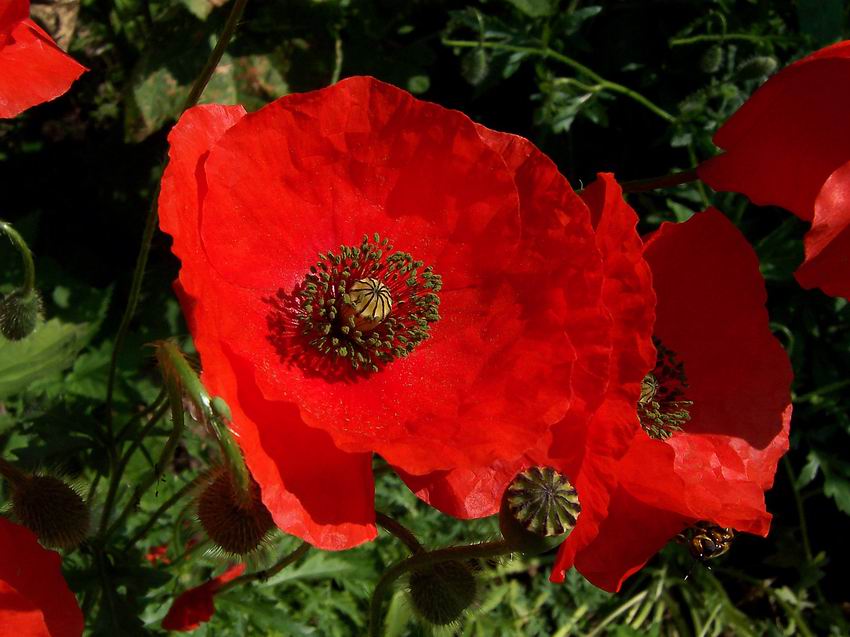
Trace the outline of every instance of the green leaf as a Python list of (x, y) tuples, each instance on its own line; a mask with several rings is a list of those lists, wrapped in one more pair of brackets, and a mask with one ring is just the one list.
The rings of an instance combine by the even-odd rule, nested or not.
[(30, 388), (36, 382), (57, 374), (72, 365), (77, 355), (88, 342), (92, 335), (91, 324), (73, 324), (63, 323), (57, 319), (53, 319), (40, 326), (33, 335), (21, 341), (13, 342), (0, 340), (0, 400)]
[(543, 17), (552, 15), (555, 8), (555, 4), (554, 0), (506, 0), (511, 4), (525, 14), (531, 17)]
[(393, 596), (390, 602), (385, 619), (384, 626), (384, 637), (402, 637), (405, 633), (405, 629), (413, 616), (413, 612), (405, 591), (399, 590)]
[(204, 21), (214, 9), (227, 3), (229, 0), (180, 0), (181, 3), (194, 15)]

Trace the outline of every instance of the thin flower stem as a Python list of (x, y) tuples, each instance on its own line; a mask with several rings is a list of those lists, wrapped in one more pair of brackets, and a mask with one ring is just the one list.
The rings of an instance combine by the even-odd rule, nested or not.
[(783, 42), (787, 42), (790, 40), (787, 36), (769, 35), (758, 35), (742, 33), (703, 34), (680, 38), (671, 38), (668, 43), (670, 47), (695, 44), (706, 42), (741, 41), (748, 41), (758, 44), (766, 41)]
[(123, 550), (128, 551), (150, 531), (163, 514), (209, 477), (207, 473), (203, 473), (194, 479), (185, 484), (173, 495), (151, 514), (147, 521), (126, 543)]
[(7, 235), (12, 243), (18, 251), (22, 259), (24, 271), (24, 282), (21, 291), (24, 295), (29, 294), (35, 288), (35, 266), (32, 254), (28, 246), (22, 236), (14, 229), (10, 223), (0, 220), (0, 231)]
[(802, 501), (796, 481), (796, 476), (792, 466), (786, 455), (782, 459), (782, 463), (788, 477), (798, 515), (801, 533), (802, 544), (805, 557), (809, 562), (813, 562), (813, 553), (810, 541), (806, 516)]
[[(127, 303), (123, 314), (112, 350), (107, 383), (106, 408), (106, 422), (107, 434), (110, 444), (113, 438), (112, 408), (118, 356), (122, 348), (128, 332), (130, 324), (138, 305), (142, 285), (153, 236), (156, 230), (158, 215), (158, 198), (160, 188), (158, 184), (154, 192), (145, 223), (141, 244), (134, 271)], [(183, 107), (183, 111), (196, 104), (218, 65), (233, 35), (246, 6), (248, 0), (235, 0), (233, 6), (217, 43), (199, 76), (195, 81)]]
[(504, 540), (477, 544), (452, 547), (430, 551), (424, 551), (416, 553), (410, 557), (395, 564), (385, 571), (374, 589), (370, 603), (369, 628), (369, 637), (380, 637), (382, 621), (382, 611), (383, 601), (396, 580), (408, 572), (444, 562), (458, 560), (483, 559), (507, 555), (512, 552)]
[(411, 531), (394, 519), (380, 512), (376, 512), (376, 523), (393, 535), (405, 544), (412, 554), (418, 553), (424, 550), (422, 545)]
[(669, 188), (683, 184), (692, 182), (699, 179), (696, 169), (689, 169), (691, 170), (677, 172), (662, 176), (645, 179), (621, 182), (621, 186), (624, 193), (632, 193), (645, 192), (657, 189)]
[(121, 444), (132, 430), (134, 425), (148, 417), (161, 407), (166, 397), (166, 390), (163, 388), (151, 404), (146, 407), (131, 418), (117, 434), (115, 441), (116, 444)]
[(298, 547), (284, 557), (271, 567), (238, 577), (222, 585), (218, 590), (219, 594), (243, 584), (255, 581), (263, 581), (267, 580), (275, 575), (291, 564), (295, 563), (304, 555), (308, 552), (311, 546), (308, 542), (302, 542)]
[(811, 402), (821, 395), (824, 394), (833, 392), (848, 386), (850, 386), (850, 379), (846, 379), (819, 388), (808, 393), (797, 396), (794, 400), (795, 403), (800, 403)]
[(582, 75), (592, 80), (602, 89), (622, 94), (637, 102), (661, 118), (672, 124), (677, 120), (672, 114), (660, 107), (638, 92), (623, 85), (607, 80), (588, 67), (565, 55), (548, 47), (531, 47), (514, 45), (498, 42), (443, 39), (442, 43), (447, 46), (462, 48), (485, 48), (502, 51), (522, 53), (555, 60), (569, 66)]

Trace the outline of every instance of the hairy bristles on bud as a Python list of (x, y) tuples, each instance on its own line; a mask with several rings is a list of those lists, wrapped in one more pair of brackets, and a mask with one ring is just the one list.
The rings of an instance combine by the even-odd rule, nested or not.
[(270, 533), (275, 527), (272, 517), (261, 500), (259, 486), (252, 480), (248, 493), (241, 493), (230, 472), (223, 469), (214, 473), (210, 482), (203, 490), (198, 499), (198, 518), (207, 535), (220, 550), (233, 555), (244, 556), (260, 549)]
[(24, 291), (20, 290), (15, 290), (0, 299), (0, 333), (7, 339), (15, 341), (24, 339), (34, 331), (43, 315), (43, 304), (40, 294), (35, 290)]
[(35, 533), (44, 545), (52, 548), (71, 549), (79, 545), (88, 535), (90, 520), (90, 512), (82, 497), (75, 489), (59, 478), (47, 475), (27, 476), (21, 480), (10, 481), (11, 491), (11, 510), (14, 517), (23, 525)]
[(409, 591), (412, 604), (417, 613), (430, 624), (445, 626), (458, 621), (466, 610), (475, 602), (477, 591), (477, 581), (470, 567), (459, 561), (448, 561), (415, 570), (409, 575)]

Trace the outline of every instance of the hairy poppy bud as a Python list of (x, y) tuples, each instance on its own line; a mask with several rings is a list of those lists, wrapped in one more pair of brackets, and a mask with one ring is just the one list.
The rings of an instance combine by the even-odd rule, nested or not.
[(201, 493), (198, 503), (198, 517), (209, 538), (219, 547), (228, 553), (235, 555), (245, 555), (259, 549), (269, 533), (275, 526), (271, 515), (262, 502), (258, 485), (252, 480), (247, 493), (242, 492), (235, 483), (233, 476), (228, 471), (222, 470), (215, 474), (211, 482)]
[(11, 292), (0, 300), (0, 332), (5, 338), (15, 341), (25, 338), (34, 331), (43, 313), (43, 304), (40, 294), (35, 290), (24, 291), (19, 289)]
[(465, 610), (471, 606), (475, 600), (477, 592), (477, 582), (470, 568), (458, 561), (448, 561), (415, 570), (410, 574), (409, 584), (411, 601), (418, 614), (429, 623), (439, 626), (444, 626), (459, 620)]
[(763, 78), (770, 75), (776, 70), (778, 63), (776, 59), (771, 56), (755, 56), (745, 61), (738, 66), (737, 71), (737, 78), (740, 80), (751, 80)]
[(510, 484), (503, 495), (499, 517), (501, 533), (511, 549), (530, 555), (546, 552), (561, 542), (574, 527), (581, 510), (576, 490), (566, 477), (549, 467), (533, 467), (520, 472)]
[(466, 53), (461, 59), (461, 73), (465, 80), (473, 86), (478, 86), (486, 79), (489, 72), (489, 60), (486, 52), (481, 46)]
[(90, 512), (82, 497), (75, 489), (59, 478), (53, 476), (41, 475), (32, 476), (20, 474), (17, 479), (10, 480), (12, 505), (11, 509), (14, 516), (21, 524), (35, 533), (43, 544), (51, 548), (70, 549), (79, 545), (85, 538), (89, 530)]
[(716, 44), (706, 50), (701, 57), (700, 62), (700, 66), (702, 71), (709, 74), (717, 72), (720, 68), (724, 59), (724, 50), (720, 45)]

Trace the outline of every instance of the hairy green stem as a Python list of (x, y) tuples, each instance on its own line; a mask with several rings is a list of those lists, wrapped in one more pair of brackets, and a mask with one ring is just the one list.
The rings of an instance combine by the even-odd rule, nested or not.
[(21, 256), (24, 270), (24, 282), (21, 291), (25, 296), (35, 289), (35, 266), (32, 254), (24, 239), (10, 223), (0, 220), (0, 232), (6, 234)]
[(741, 33), (732, 33), (730, 34), (701, 34), (693, 36), (678, 38), (671, 38), (668, 42), (669, 46), (672, 47), (708, 42), (739, 41), (746, 41), (758, 44), (767, 41), (781, 42), (790, 40), (787, 36), (769, 35), (760, 35)]
[(411, 531), (394, 519), (380, 512), (376, 512), (376, 523), (393, 535), (405, 544), (412, 554), (418, 553), (424, 550), (422, 545)]
[(410, 557), (395, 564), (385, 571), (374, 589), (370, 603), (369, 622), (369, 637), (380, 637), (383, 601), (395, 581), (408, 572), (448, 561), (491, 558), (510, 554), (512, 551), (504, 540), (477, 544), (452, 547), (430, 551), (424, 551), (416, 553)]
[(632, 193), (645, 192), (657, 189), (670, 188), (679, 185), (692, 182), (699, 179), (696, 169), (689, 169), (691, 170), (677, 172), (662, 176), (638, 180), (626, 181), (621, 183), (623, 193)]
[(485, 48), (501, 51), (523, 53), (547, 59), (552, 59), (562, 63), (572, 68), (580, 74), (594, 81), (601, 89), (619, 93), (626, 96), (640, 104), (667, 122), (672, 123), (676, 121), (676, 117), (657, 105), (641, 94), (623, 85), (607, 80), (588, 67), (565, 55), (548, 47), (531, 47), (514, 45), (498, 42), (443, 39), (442, 43), (447, 46), (462, 48)]
[[(122, 348), (128, 332), (130, 324), (138, 305), (142, 285), (153, 236), (157, 227), (159, 186), (157, 184), (146, 219), (142, 240), (134, 271), (128, 298), (112, 350), (108, 374), (106, 402), (106, 421), (107, 433), (110, 444), (113, 438), (112, 409), (118, 356)], [(248, 0), (235, 0), (230, 13), (220, 36), (201, 73), (195, 81), (183, 106), (183, 111), (196, 104), (220, 61), (233, 35), (246, 6)]]
[(302, 542), (299, 546), (272, 566), (266, 569), (243, 575), (232, 580), (222, 585), (218, 590), (219, 594), (246, 583), (257, 581), (263, 581), (267, 580), (275, 575), (291, 564), (297, 561), (308, 552), (311, 546), (308, 542)]

